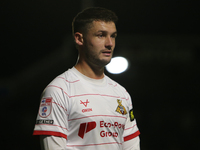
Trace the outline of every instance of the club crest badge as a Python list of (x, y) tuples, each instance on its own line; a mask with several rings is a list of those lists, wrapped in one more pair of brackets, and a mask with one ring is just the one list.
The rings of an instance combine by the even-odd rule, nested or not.
[(117, 112), (123, 115), (126, 115), (127, 113), (126, 109), (125, 108), (122, 104), (122, 100), (117, 99), (118, 104), (119, 104), (116, 110)]
[(52, 98), (43, 98), (41, 101), (40, 108), (39, 109), (39, 113), (40, 117), (44, 118), (48, 117), (51, 113), (52, 105)]

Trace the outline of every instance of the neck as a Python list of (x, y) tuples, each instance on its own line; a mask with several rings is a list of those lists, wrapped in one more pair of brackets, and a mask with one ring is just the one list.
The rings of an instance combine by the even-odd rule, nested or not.
[(104, 76), (104, 67), (101, 67), (89, 65), (85, 62), (78, 61), (76, 65), (75, 66), (76, 69), (83, 74), (88, 77), (95, 79), (102, 79)]

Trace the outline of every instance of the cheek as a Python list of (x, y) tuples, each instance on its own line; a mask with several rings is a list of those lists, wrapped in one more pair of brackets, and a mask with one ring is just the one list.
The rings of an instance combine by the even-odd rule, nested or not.
[(105, 40), (97, 38), (94, 37), (94, 38), (87, 39), (86, 42), (87, 47), (90, 49), (98, 51), (99, 50), (104, 49), (105, 44)]
[(92, 46), (96, 49), (102, 49), (104, 45), (104, 42), (101, 40), (95, 40), (91, 42), (91, 46)]
[(114, 46), (116, 41), (115, 40), (115, 39), (112, 40), (113, 44)]
[(97, 45), (98, 41), (94, 39), (90, 40), (88, 44), (93, 47), (96, 45)]

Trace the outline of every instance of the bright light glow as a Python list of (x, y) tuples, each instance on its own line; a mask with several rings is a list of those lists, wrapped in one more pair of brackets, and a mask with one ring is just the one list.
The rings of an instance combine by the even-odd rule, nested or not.
[(126, 70), (128, 67), (128, 63), (127, 59), (126, 59), (123, 57), (115, 57), (111, 59), (111, 62), (107, 65), (106, 66), (107, 71), (110, 73), (115, 74), (119, 74), (125, 71), (126, 71)]

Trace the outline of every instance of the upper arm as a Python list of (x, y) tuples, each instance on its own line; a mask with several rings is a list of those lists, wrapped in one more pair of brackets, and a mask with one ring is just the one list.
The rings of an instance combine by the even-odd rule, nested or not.
[(123, 148), (126, 150), (140, 150), (138, 149), (139, 145), (139, 136), (140, 132), (137, 125), (136, 120), (134, 116), (132, 102), (130, 95), (127, 92), (128, 96), (127, 104), (128, 106), (128, 112), (123, 135), (124, 140), (123, 144)]
[(62, 138), (63, 137), (51, 136), (41, 135), (40, 138), (41, 150), (66, 150), (66, 139)]
[(68, 127), (68, 121), (67, 123), (68, 117), (68, 103), (67, 105), (68, 100), (67, 96), (61, 88), (54, 86), (56, 87), (47, 87), (42, 96), (39, 108), (39, 110), (33, 135), (46, 135), (59, 136), (67, 139)]

